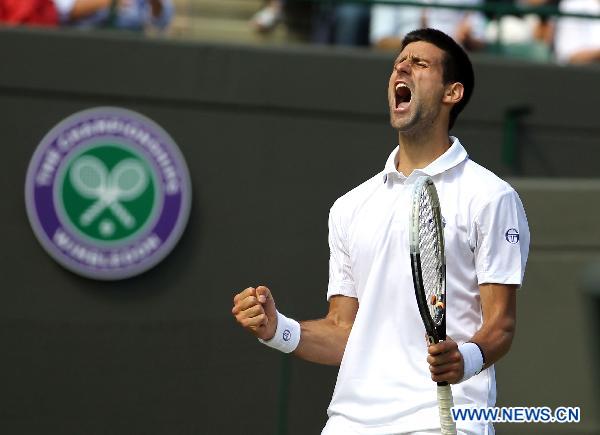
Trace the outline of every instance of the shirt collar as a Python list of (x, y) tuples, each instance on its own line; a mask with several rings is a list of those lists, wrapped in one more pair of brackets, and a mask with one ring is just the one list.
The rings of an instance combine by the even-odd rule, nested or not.
[[(434, 176), (442, 173), (456, 166), (468, 158), (468, 155), (465, 149), (460, 142), (458, 138), (450, 136), (452, 143), (448, 150), (424, 168), (417, 170), (429, 176)], [(403, 176), (396, 170), (397, 162), (397, 157), (399, 146), (397, 146), (389, 156), (384, 168), (383, 175), (384, 183), (387, 182), (388, 176), (395, 173), (398, 176)]]

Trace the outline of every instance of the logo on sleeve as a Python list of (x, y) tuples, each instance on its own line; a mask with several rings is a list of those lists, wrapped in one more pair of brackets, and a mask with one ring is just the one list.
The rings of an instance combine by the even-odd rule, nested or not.
[(514, 244), (518, 243), (520, 238), (518, 230), (514, 228), (511, 228), (506, 231), (505, 236), (506, 239), (509, 243)]
[(287, 342), (288, 341), (291, 339), (291, 334), (290, 330), (287, 329), (283, 331), (283, 340)]

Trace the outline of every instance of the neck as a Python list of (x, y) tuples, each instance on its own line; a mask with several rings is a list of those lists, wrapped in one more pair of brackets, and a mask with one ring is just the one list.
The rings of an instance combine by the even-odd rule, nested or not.
[(451, 145), (447, 128), (436, 128), (432, 125), (430, 130), (422, 130), (418, 132), (399, 132), (399, 150), (397, 160), (397, 170), (408, 177), (415, 169), (420, 169), (424, 168), (444, 153)]

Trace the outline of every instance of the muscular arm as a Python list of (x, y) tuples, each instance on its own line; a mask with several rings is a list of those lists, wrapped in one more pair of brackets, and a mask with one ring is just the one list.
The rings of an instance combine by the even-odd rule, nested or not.
[(330, 365), (339, 365), (341, 361), (345, 348), (358, 308), (358, 302), (356, 298), (343, 296), (335, 296), (330, 299), (329, 310), (327, 316), (323, 319), (300, 322), (301, 328), (301, 337), (300, 342), (294, 353), (297, 357), (313, 362)]
[(484, 368), (486, 368), (498, 361), (509, 351), (515, 333), (516, 323), (516, 286), (512, 285), (494, 284), (484, 284), (480, 286), (481, 302), (483, 314), (483, 322), (482, 326), (473, 337), (469, 340), (476, 343), (483, 349), (486, 361)]
[[(328, 315), (323, 319), (300, 322), (301, 331), (299, 344), (294, 351), (295, 355), (303, 359), (313, 362), (330, 365), (339, 365), (358, 309), (358, 302), (356, 298), (343, 296), (333, 296), (330, 300)], [(250, 287), (235, 295), (232, 313), (240, 325), (257, 337), (264, 340), (271, 340), (275, 334), (277, 327), (277, 312), (274, 299), (269, 289), (264, 286)]]
[[(500, 284), (482, 284), (480, 288), (481, 301), (483, 316), (482, 326), (469, 341), (477, 343), (484, 352), (486, 362), (484, 368), (488, 367), (496, 362), (509, 351), (514, 336), (516, 324), (516, 286)], [(451, 383), (456, 383), (462, 379), (464, 368), (462, 356), (458, 350), (457, 343), (449, 339), (443, 342), (429, 346), (427, 360), (430, 365), (433, 380), (437, 382), (447, 381)]]

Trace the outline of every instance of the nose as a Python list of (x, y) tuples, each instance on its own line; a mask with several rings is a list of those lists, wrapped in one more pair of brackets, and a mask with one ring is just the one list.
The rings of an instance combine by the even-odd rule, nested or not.
[(411, 68), (410, 63), (411, 62), (407, 59), (400, 62), (398, 62), (395, 67), (397, 73), (401, 73), (410, 74)]

